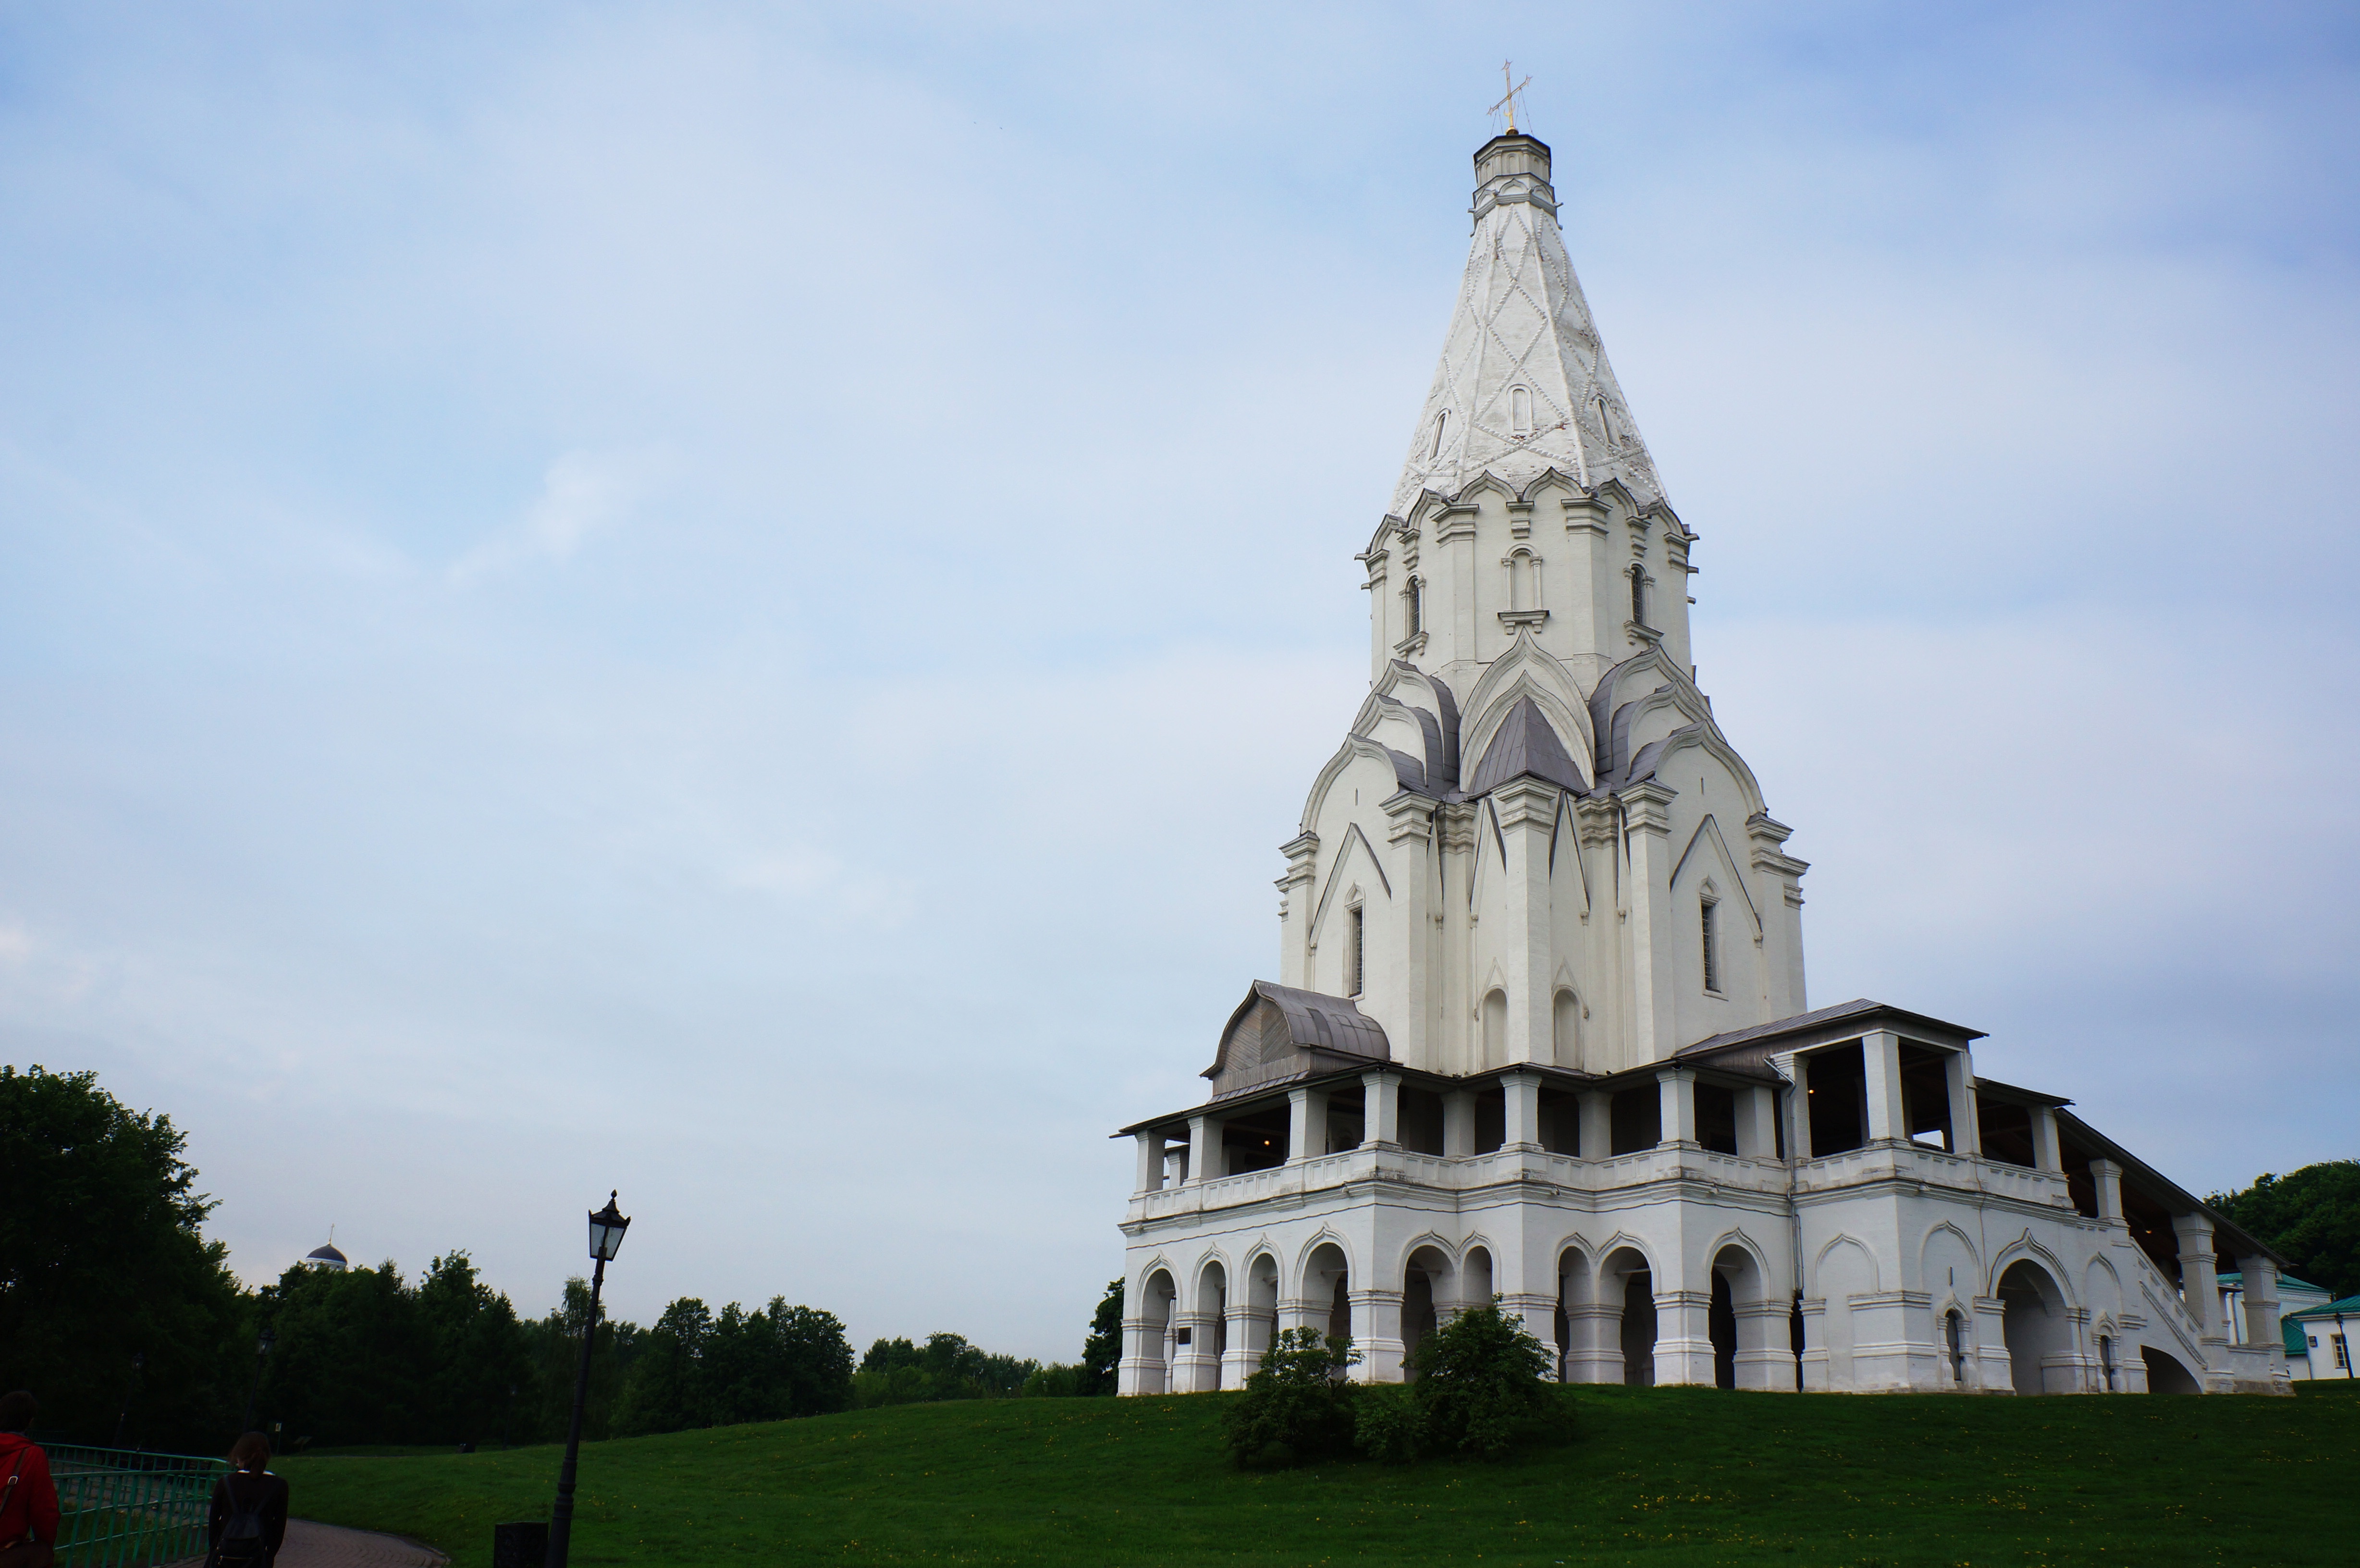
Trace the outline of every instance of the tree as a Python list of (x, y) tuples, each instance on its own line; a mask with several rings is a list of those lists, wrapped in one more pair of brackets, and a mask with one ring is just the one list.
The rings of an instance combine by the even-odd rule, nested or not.
[(1123, 1279), (1111, 1280), (1096, 1310), (1083, 1351), (1079, 1393), (1113, 1396), (1118, 1390), (1119, 1365), (1122, 1352)]
[(1547, 1379), (1555, 1356), (1515, 1319), (1503, 1313), (1495, 1301), (1464, 1309), (1421, 1340), (1408, 1362), (1415, 1379), (1411, 1393), (1419, 1415), (1417, 1442), (1435, 1452), (1470, 1454), (1495, 1460), (1508, 1456), (1521, 1438), (1543, 1435), (1566, 1409)]
[(422, 1441), (481, 1443), (495, 1440), (513, 1441), (517, 1395), (531, 1379), (532, 1365), (525, 1330), (508, 1298), (483, 1282), (467, 1253), (456, 1250), (432, 1259), (415, 1293), (420, 1332), (430, 1359), (421, 1432)]
[(2287, 1258), (2290, 1274), (2327, 1289), (2337, 1299), (2360, 1293), (2360, 1160), (2345, 1160), (2309, 1165), (2283, 1177), (2265, 1173), (2248, 1189), (2207, 1200), (2261, 1242)]
[(236, 1417), (252, 1364), (252, 1302), (226, 1266), (226, 1250), (200, 1233), (214, 1203), (192, 1190), (198, 1172), (184, 1158), (186, 1138), (163, 1114), (132, 1111), (98, 1085), (93, 1072), (54, 1073), (37, 1064), (24, 1071), (0, 1066), (0, 1388), (33, 1388), (42, 1401), (44, 1425), (85, 1442), (109, 1443), (121, 1419), (126, 1442), (213, 1450)]
[(1006, 1397), (1019, 1395), (1040, 1367), (1031, 1359), (984, 1352), (956, 1333), (935, 1333), (920, 1347), (905, 1337), (874, 1341), (851, 1380), (853, 1401), (861, 1408), (963, 1399)]
[[(542, 1441), (563, 1441), (570, 1420), (584, 1327), (591, 1307), (588, 1280), (578, 1276), (566, 1279), (561, 1306), (528, 1328), (527, 1340), (535, 1367), (538, 1399), (532, 1423), (535, 1435)], [(602, 1312), (594, 1343), (584, 1427), (585, 1438), (595, 1440), (612, 1436), (613, 1419), (621, 1388), (645, 1334), (637, 1325), (607, 1316)]]
[(768, 1310), (774, 1335), (784, 1355), (787, 1407), (781, 1414), (801, 1416), (832, 1413), (852, 1408), (852, 1351), (841, 1322), (831, 1312), (805, 1306), (786, 1306), (781, 1298), (774, 1298)]
[(642, 1338), (616, 1418), (616, 1431), (630, 1435), (825, 1413), (850, 1407), (853, 1394), (852, 1354), (839, 1321), (825, 1311), (789, 1304), (776, 1296), (761, 1312), (750, 1312), (732, 1302), (716, 1318), (694, 1298), (674, 1301)]
[(713, 1326), (712, 1316), (701, 1299), (683, 1298), (671, 1302), (644, 1334), (614, 1417), (614, 1430), (620, 1435), (637, 1435), (680, 1431), (706, 1424), (704, 1362)]
[(1323, 1338), (1315, 1328), (1302, 1327), (1280, 1332), (1262, 1356), (1258, 1371), (1249, 1377), (1242, 1397), (1222, 1412), (1224, 1436), (1234, 1462), (1241, 1468), (1273, 1468), (1309, 1463), (1349, 1452), (1354, 1434), (1351, 1386), (1342, 1380), (1347, 1367), (1359, 1357), (1342, 1338)]

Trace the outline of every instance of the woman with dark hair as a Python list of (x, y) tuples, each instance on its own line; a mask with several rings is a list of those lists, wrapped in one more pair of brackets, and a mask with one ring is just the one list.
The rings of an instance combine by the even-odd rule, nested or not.
[(289, 1489), (286, 1482), (267, 1470), (270, 1451), (268, 1440), (262, 1432), (249, 1432), (238, 1439), (229, 1453), (233, 1472), (216, 1484), (208, 1518), (209, 1555), (206, 1568), (267, 1568), (274, 1562), (286, 1532)]
[(30, 1391), (16, 1390), (0, 1397), (0, 1568), (46, 1568), (53, 1560), (60, 1522), (60, 1507), (46, 1453), (25, 1436), (38, 1410)]

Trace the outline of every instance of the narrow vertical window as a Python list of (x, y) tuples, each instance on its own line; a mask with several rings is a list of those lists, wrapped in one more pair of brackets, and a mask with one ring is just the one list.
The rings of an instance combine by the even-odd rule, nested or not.
[(1643, 566), (1634, 565), (1631, 571), (1631, 613), (1633, 623), (1643, 626), (1646, 625), (1645, 578)]
[(1364, 909), (1355, 906), (1349, 912), (1347, 964), (1349, 981), (1348, 996), (1359, 997), (1364, 990), (1365, 959), (1364, 939), (1365, 935)]
[(1704, 988), (1709, 991), (1718, 992), (1721, 989), (1717, 941), (1717, 900), (1709, 898), (1701, 900), (1701, 947), (1703, 966)]
[(1406, 637), (1415, 637), (1422, 631), (1422, 583), (1413, 575), (1404, 588)]
[(1447, 410), (1441, 410), (1436, 416), (1429, 461), (1437, 459), (1443, 444), (1448, 415)]
[[(1963, 1385), (1964, 1350), (1961, 1316), (1957, 1311), (1945, 1313), (1945, 1326), (1947, 1351), (1954, 1383)], [(2102, 1350), (2107, 1342), (2101, 1339)], [(2111, 1388), (2111, 1372), (2109, 1385)]]
[(1518, 386), (1511, 389), (1510, 399), (1512, 430), (1513, 434), (1520, 436), (1530, 435), (1532, 429), (1532, 394), (1528, 387)]

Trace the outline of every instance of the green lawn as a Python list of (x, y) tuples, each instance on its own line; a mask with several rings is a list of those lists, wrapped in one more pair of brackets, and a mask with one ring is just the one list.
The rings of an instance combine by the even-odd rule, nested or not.
[[(1221, 1395), (1134, 1399), (1032, 1399), (921, 1406), (601, 1443), (584, 1450), (575, 1563), (692, 1564), (786, 1562), (1135, 1564), (1689, 1564), (1775, 1562), (1817, 1564), (2351, 1564), (2360, 1553), (2349, 1472), (2360, 1447), (2360, 1390), (2321, 1384), (2292, 1398), (1815, 1396), (1608, 1388), (1573, 1389), (1581, 1435), (1503, 1465), (1433, 1462), (1401, 1470), (1355, 1463), (1270, 1475), (1227, 1469), (1217, 1443)], [(546, 1517), (559, 1453), (540, 1449), (419, 1457), (293, 1457), (282, 1462), (299, 1516), (410, 1534), (449, 1551), (461, 1568), (487, 1564), (494, 1522)]]

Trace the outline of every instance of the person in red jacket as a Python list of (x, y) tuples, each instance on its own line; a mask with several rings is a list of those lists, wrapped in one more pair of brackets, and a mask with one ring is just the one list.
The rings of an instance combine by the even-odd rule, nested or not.
[(30, 1391), (17, 1390), (0, 1397), (0, 1564), (35, 1568), (50, 1561), (59, 1529), (60, 1507), (46, 1453), (23, 1435), (37, 1416), (38, 1405)]

